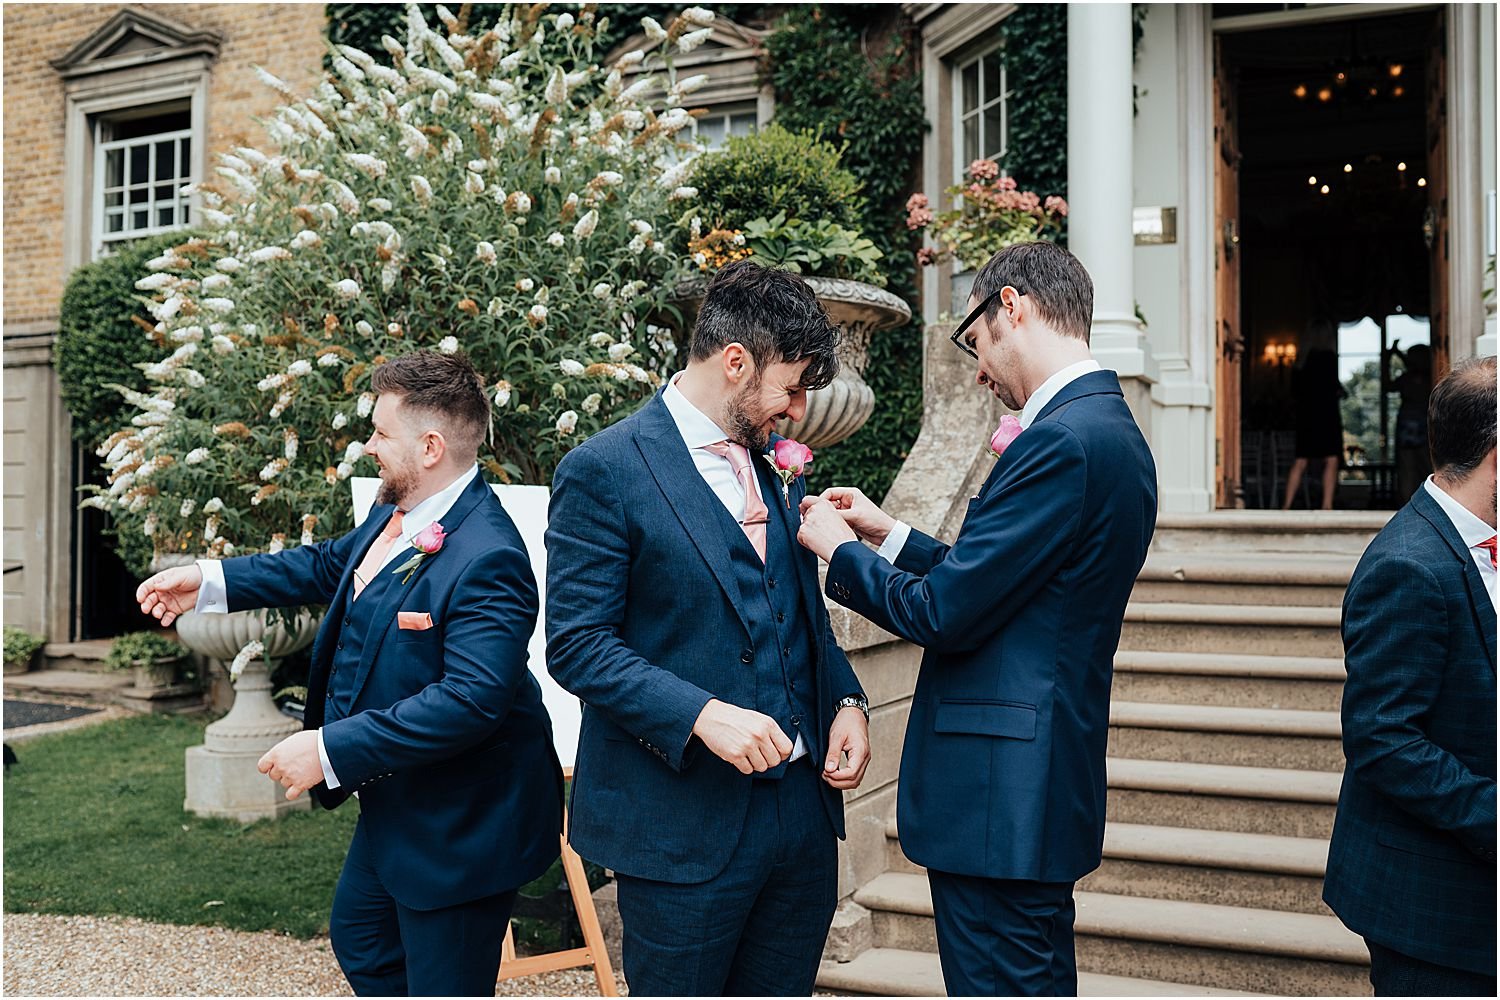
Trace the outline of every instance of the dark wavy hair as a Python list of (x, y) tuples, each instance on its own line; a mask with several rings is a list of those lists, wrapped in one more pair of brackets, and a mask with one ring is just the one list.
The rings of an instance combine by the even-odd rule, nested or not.
[(374, 370), (371, 380), (372, 387), (378, 394), (392, 393), (402, 396), (402, 409), (418, 411), (439, 421), (449, 444), (459, 455), (473, 457), (489, 433), (491, 412), (481, 379), (464, 353), (447, 354), (424, 349), (390, 359)]
[(741, 260), (722, 267), (708, 285), (691, 339), (690, 358), (696, 361), (707, 359), (734, 342), (744, 346), (755, 362), (758, 373), (775, 360), (790, 363), (809, 360), (801, 382), (808, 391), (827, 386), (839, 373), (837, 350), (842, 335), (804, 280), (793, 274)]

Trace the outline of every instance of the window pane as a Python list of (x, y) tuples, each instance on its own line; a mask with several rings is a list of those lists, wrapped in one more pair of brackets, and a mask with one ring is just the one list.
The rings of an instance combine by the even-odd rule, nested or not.
[(124, 149), (115, 149), (108, 151), (105, 155), (105, 170), (104, 187), (117, 187), (124, 184), (123, 172), (124, 160)]
[(980, 157), (979, 132), (979, 119), (975, 117), (964, 120), (963, 126), (963, 162), (960, 169), (966, 169), (969, 164)]
[(148, 199), (148, 188), (143, 186), (130, 189), (129, 200), (132, 204), (145, 203)]
[(736, 136), (753, 134), (756, 130), (757, 116), (753, 111), (730, 116), (729, 124), (729, 133)]
[(165, 207), (158, 207), (157, 212), (157, 226), (171, 226), (174, 222), (175, 212), (174, 207), (169, 205)]
[(149, 144), (130, 148), (129, 153), (129, 180), (133, 183), (149, 181), (148, 165), (149, 157)]
[(190, 149), (191, 143), (191, 138), (185, 137), (180, 140), (178, 161), (180, 168), (178, 176), (185, 179), (190, 176), (191, 153)]
[(699, 138), (711, 148), (716, 148), (722, 145), (725, 133), (725, 121), (723, 117), (706, 117), (699, 120), (698, 131)]
[(149, 211), (143, 208), (132, 212), (132, 216), (131, 229), (144, 229), (149, 227)]
[(979, 80), (979, 65), (975, 63), (964, 68), (962, 72), (962, 110), (966, 112), (976, 109), (979, 105), (979, 96), (978, 92)]
[(999, 50), (983, 58), (984, 76), (983, 100), (987, 102), (997, 99), (1002, 94), (1001, 81), (1001, 58)]
[(994, 157), (1004, 152), (1004, 103), (1000, 102), (992, 105), (984, 111), (984, 126), (983, 143), (987, 156)]
[(107, 192), (104, 197), (104, 203), (106, 208), (117, 208), (121, 206), (123, 202), (123, 191), (114, 191), (112, 192)]
[(175, 196), (175, 185), (158, 185), (155, 190), (154, 200), (160, 203), (169, 202), (173, 200)]
[(166, 141), (156, 143), (156, 158), (154, 179), (159, 181), (171, 179), (177, 176), (174, 161), (175, 141)]
[(109, 213), (106, 217), (106, 231), (110, 233), (120, 232), (123, 228), (124, 220), (122, 213)]

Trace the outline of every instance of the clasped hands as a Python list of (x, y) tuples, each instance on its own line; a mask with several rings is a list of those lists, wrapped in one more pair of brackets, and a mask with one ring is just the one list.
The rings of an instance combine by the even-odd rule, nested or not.
[(797, 540), (826, 563), (830, 561), (835, 550), (846, 541), (862, 540), (876, 545), (883, 543), (897, 521), (883, 511), (859, 490), (852, 487), (831, 487), (818, 496), (804, 497), (800, 506), (802, 520)]

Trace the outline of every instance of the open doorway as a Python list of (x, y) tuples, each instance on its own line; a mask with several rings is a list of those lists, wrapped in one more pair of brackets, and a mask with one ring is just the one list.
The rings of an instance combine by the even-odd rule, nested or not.
[(1442, 89), (1442, 9), (1222, 34), (1217, 46), (1220, 117), (1220, 210), (1228, 251), (1220, 254), (1221, 328), (1229, 338), (1220, 359), (1220, 505), (1270, 509), (1388, 509), (1402, 505), (1426, 473), (1417, 459), (1425, 454), (1425, 398), (1432, 376), (1446, 364), (1446, 334), (1442, 309), (1445, 147)]

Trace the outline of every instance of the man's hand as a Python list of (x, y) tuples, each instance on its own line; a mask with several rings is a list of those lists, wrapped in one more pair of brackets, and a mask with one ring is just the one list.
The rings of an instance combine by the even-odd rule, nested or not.
[[(853, 706), (846, 706), (838, 712), (830, 728), (828, 753), (824, 767), (823, 780), (835, 788), (842, 790), (852, 790), (860, 785), (871, 757), (867, 721), (862, 710)], [(839, 768), (840, 755), (848, 754), (847, 767)]]
[(703, 708), (693, 727), (693, 731), (714, 754), (732, 764), (743, 774), (763, 772), (781, 764), (792, 752), (794, 745), (773, 719), (760, 713), (712, 699)]
[(288, 737), (270, 749), (259, 761), (257, 768), (287, 789), (286, 798), (290, 800), (295, 799), (303, 792), (321, 783), (324, 779), (318, 748), (318, 732), (308, 729)]
[(844, 542), (858, 540), (854, 530), (846, 523), (840, 512), (829, 502), (820, 498), (804, 498), (801, 507), (802, 521), (797, 537), (799, 542), (826, 563), (830, 561), (835, 550)]
[(140, 584), (135, 595), (143, 613), (155, 617), (164, 627), (171, 625), (177, 616), (194, 609), (202, 580), (202, 572), (196, 564), (164, 570), (152, 576)]
[(819, 499), (829, 501), (840, 513), (846, 522), (858, 535), (860, 539), (878, 546), (882, 544), (896, 523), (896, 519), (887, 514), (857, 488), (849, 487), (832, 487), (823, 491)]

